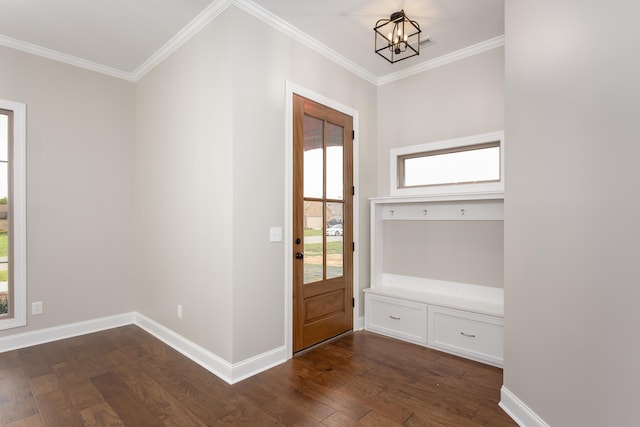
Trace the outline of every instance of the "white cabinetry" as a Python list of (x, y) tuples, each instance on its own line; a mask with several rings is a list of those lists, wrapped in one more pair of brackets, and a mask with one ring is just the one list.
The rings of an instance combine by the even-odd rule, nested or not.
[(371, 294), (367, 294), (365, 299), (366, 323), (366, 329), (386, 335), (423, 345), (427, 345), (427, 305), (403, 299), (386, 297), (381, 295)]
[(365, 290), (365, 329), (497, 366), (503, 366), (503, 288), (391, 274), (384, 271), (384, 226), (389, 221), (458, 220), (503, 220), (503, 202), (502, 193), (451, 197), (379, 198), (371, 199), (371, 287)]
[(429, 334), (428, 345), (445, 351), (463, 356), (501, 366), (503, 362), (503, 321), (502, 317), (484, 315), (437, 306), (430, 306), (428, 318)]

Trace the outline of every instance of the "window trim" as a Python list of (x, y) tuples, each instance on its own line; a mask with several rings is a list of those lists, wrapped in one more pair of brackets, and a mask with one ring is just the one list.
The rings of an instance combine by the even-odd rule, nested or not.
[(11, 263), (13, 277), (12, 298), (13, 304), (11, 308), (12, 316), (0, 319), (0, 330), (8, 329), (27, 325), (27, 312), (26, 289), (27, 284), (26, 251), (27, 246), (26, 235), (26, 108), (25, 104), (0, 99), (0, 109), (13, 111), (13, 142), (11, 163), (12, 169), (10, 194), (12, 195), (11, 202), (12, 221), (11, 238), (13, 243)]
[[(504, 172), (505, 147), (503, 130), (479, 135), (391, 149), (390, 154), (390, 195), (395, 196), (455, 195), (470, 194), (499, 193), (504, 192), (505, 177)], [(428, 155), (458, 152), (483, 147), (488, 147), (496, 143), (500, 151), (500, 180), (467, 183), (427, 185), (421, 186), (402, 186), (403, 160)]]

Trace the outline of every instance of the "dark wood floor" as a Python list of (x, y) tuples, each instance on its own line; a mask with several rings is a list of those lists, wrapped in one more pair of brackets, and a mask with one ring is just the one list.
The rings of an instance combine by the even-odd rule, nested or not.
[(133, 325), (0, 354), (0, 426), (193, 426), (216, 425), (256, 426), (279, 425), (319, 426), (344, 426), (355, 425), (378, 426), (408, 425), (416, 426), (516, 426), (497, 405), (502, 378), (502, 370), (432, 350), (365, 332), (357, 332), (316, 348), (281, 365), (232, 386), (227, 384), (137, 327)]

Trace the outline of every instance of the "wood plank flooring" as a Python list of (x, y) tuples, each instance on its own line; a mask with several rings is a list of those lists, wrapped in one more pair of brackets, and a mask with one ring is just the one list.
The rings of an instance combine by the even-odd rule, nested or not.
[(234, 385), (227, 384), (136, 326), (123, 327), (0, 354), (0, 427), (31, 426), (181, 426), (351, 426), (513, 426), (517, 425), (497, 406), (503, 370), (367, 332), (356, 332), (315, 348), (276, 367)]

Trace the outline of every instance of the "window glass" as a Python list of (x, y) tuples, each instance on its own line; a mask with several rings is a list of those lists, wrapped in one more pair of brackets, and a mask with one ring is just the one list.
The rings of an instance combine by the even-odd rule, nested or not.
[(344, 140), (344, 128), (331, 123), (327, 122), (327, 139), (326, 144), (327, 148), (326, 171), (326, 198), (340, 200), (344, 199), (343, 190), (343, 162)]
[(450, 196), (480, 194), (503, 194), (505, 183), (504, 152), (505, 148), (504, 131), (498, 131), (489, 133), (390, 149), (390, 169), (389, 180), (390, 196)]
[(323, 280), (324, 266), (324, 248), (323, 244), (324, 216), (323, 208), (324, 202), (320, 201), (304, 201), (304, 261), (304, 284), (307, 284)]
[(403, 178), (403, 187), (483, 182), (498, 181), (500, 177), (500, 149), (496, 142), (494, 146), (466, 147), (461, 150), (454, 150), (443, 152), (426, 152), (414, 157), (402, 157), (398, 160), (404, 163), (400, 169), (404, 171)]
[(9, 116), (0, 112), (0, 318), (9, 315), (11, 298), (10, 299), (9, 266), (9, 232), (8, 215), (9, 211), (8, 198), (8, 191), (9, 187), (8, 182), (9, 134)]
[(326, 252), (327, 250), (326, 261), (327, 265), (326, 272), (326, 278), (329, 279), (343, 276), (344, 246), (344, 236), (343, 223), (344, 203), (332, 202), (328, 202), (325, 216), (327, 221), (326, 236)]

